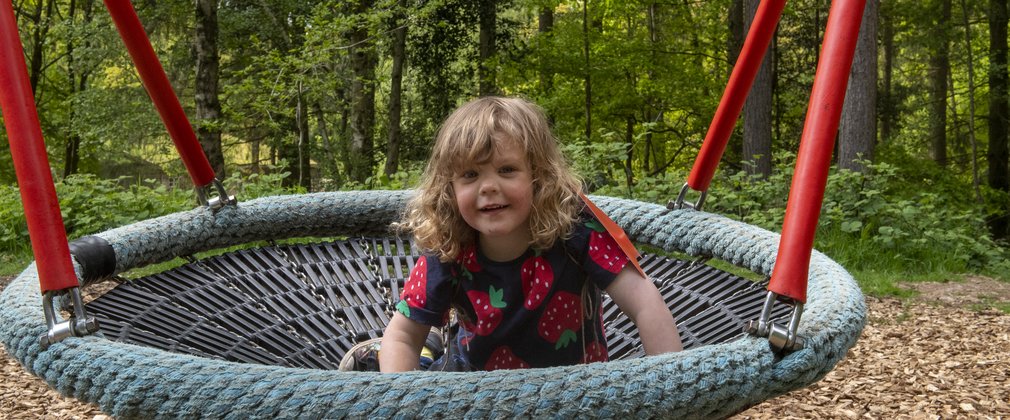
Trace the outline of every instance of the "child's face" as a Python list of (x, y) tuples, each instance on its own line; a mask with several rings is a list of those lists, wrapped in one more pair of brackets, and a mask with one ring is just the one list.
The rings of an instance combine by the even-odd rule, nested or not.
[(529, 219), (533, 197), (532, 172), (525, 153), (516, 142), (508, 141), (495, 151), (488, 162), (470, 164), (463, 167), (454, 174), (452, 184), (457, 206), (467, 224), (478, 231), (482, 240), (505, 240), (514, 243), (528, 244), (531, 237)]

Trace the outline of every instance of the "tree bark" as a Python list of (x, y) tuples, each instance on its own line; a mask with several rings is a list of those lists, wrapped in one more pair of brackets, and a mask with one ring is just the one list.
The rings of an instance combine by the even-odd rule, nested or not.
[(405, 57), (406, 35), (406, 0), (399, 0), (395, 17), (392, 23), (393, 27), (392, 54), (392, 66), (390, 76), (389, 117), (388, 139), (384, 172), (387, 175), (393, 175), (398, 169), (399, 152), (401, 141), (402, 91), (402, 79)]
[[(370, 39), (367, 25), (360, 24), (350, 32), (350, 62), (353, 76), (349, 91), (351, 104), (350, 115), (350, 127), (351, 135), (349, 153), (351, 166), (348, 171), (350, 178), (363, 183), (371, 175), (375, 159), (374, 154), (375, 89), (375, 71), (377, 56), (374, 44)], [(375, 3), (371, 0), (359, 0), (355, 5), (355, 11), (360, 17), (368, 12)]]
[(43, 51), (46, 46), (46, 39), (50, 25), (47, 21), (52, 15), (53, 4), (54, 0), (37, 0), (36, 7), (33, 14), (29, 17), (33, 23), (32, 40), (31, 51), (28, 65), (29, 69), (29, 83), (38, 101), (40, 92), (39, 87), (44, 65), (44, 56)]
[[(542, 51), (545, 47), (541, 46), (541, 50), (539, 64), (539, 82), (541, 90), (545, 95), (550, 93), (553, 89), (553, 73), (550, 69), (550, 65), (547, 62)], [(552, 7), (545, 6), (541, 8), (539, 12), (538, 25), (539, 38), (543, 43), (542, 39), (552, 32), (554, 24), (554, 11)]]
[(589, 0), (583, 0), (582, 19), (584, 67), (584, 98), (585, 120), (585, 130), (584, 134), (587, 142), (591, 142), (592, 136), (592, 94), (590, 48), (589, 26), (588, 5)]
[(340, 175), (338, 165), (338, 158), (334, 150), (330, 137), (330, 131), (324, 114), (319, 102), (312, 103), (312, 112), (314, 115), (317, 123), (317, 127), (322, 143), (323, 151), (325, 154), (329, 174), (332, 178), (332, 183), (337, 186), (341, 185), (342, 181)]
[[(769, 45), (761, 65), (746, 99), (743, 111), (744, 119), (742, 160), (751, 164), (745, 164), (745, 169), (748, 174), (762, 178), (768, 177), (771, 173), (772, 113), (772, 86), (774, 77), (771, 66), (774, 54), (773, 45)], [(758, 7), (759, 0), (745, 0), (746, 18), (744, 28), (744, 33), (748, 32)]]
[(634, 118), (629, 115), (626, 119), (625, 141), (626, 145), (625, 150), (625, 156), (624, 169), (626, 181), (626, 186), (630, 192), (634, 184), (633, 160), (634, 156), (634, 129), (636, 122)]
[(879, 0), (867, 0), (865, 6), (857, 44), (840, 122), (838, 149), (838, 167), (861, 172), (867, 168), (857, 160), (873, 161), (877, 130), (876, 110), (877, 74), (877, 28)]
[[(82, 92), (87, 89), (89, 78), (91, 71), (83, 65), (82, 61), (76, 60), (76, 37), (68, 37), (66, 49), (68, 62), (67, 68), (68, 78), (72, 95)], [(63, 176), (64, 178), (79, 172), (81, 136), (75, 131), (70, 131), (65, 146)], [(80, 6), (83, 16), (83, 24), (92, 22), (93, 0), (85, 0)], [(68, 19), (71, 23), (76, 25), (76, 16), (79, 6), (77, 0), (71, 0), (69, 7), (69, 14)], [(69, 119), (72, 123), (76, 117), (75, 107), (71, 107), (69, 111)], [(90, 47), (90, 42), (85, 38), (84, 43), (85, 50)]]
[(948, 28), (950, 24), (951, 14), (951, 0), (939, 0), (935, 3), (939, 10), (934, 10), (937, 20), (931, 28), (933, 45), (933, 50), (930, 58), (929, 81), (930, 100), (929, 109), (929, 130), (930, 148), (933, 159), (939, 166), (946, 166), (948, 162), (947, 143), (947, 82), (950, 69)]
[(297, 89), (296, 122), (298, 139), (297, 143), (298, 185), (302, 187), (307, 191), (312, 191), (312, 181), (311, 160), (312, 152), (311, 141), (309, 126), (309, 118), (308, 107), (305, 100), (303, 88), (301, 82), (298, 82)]
[[(973, 188), (977, 202), (982, 203), (983, 199), (981, 194), (978, 164), (977, 143), (975, 131), (976, 108), (975, 103), (975, 80), (971, 36), (971, 27), (968, 15), (968, 8), (965, 0), (961, 0), (962, 17), (962, 21), (965, 33), (965, 48), (967, 56), (969, 114), (968, 119), (968, 132), (970, 147), (970, 161), (972, 170)], [(953, 91), (953, 81), (950, 84)]]
[(883, 48), (883, 66), (882, 70), (883, 82), (880, 93), (881, 97), (880, 134), (881, 141), (886, 142), (892, 138), (897, 118), (897, 107), (895, 103), (892, 80), (894, 71), (895, 45), (895, 30), (894, 26), (895, 12), (889, 0), (885, 0), (881, 5), (880, 18), (881, 28), (881, 44)]
[[(987, 153), (988, 171), (987, 181), (990, 187), (999, 191), (1010, 192), (1010, 177), (1008, 145), (1008, 135), (1007, 126), (1010, 121), (1010, 104), (1007, 97), (1008, 87), (1008, 73), (1007, 69), (1008, 55), (1007, 32), (1008, 21), (1007, 8), (1007, 0), (990, 0), (988, 21), (990, 37), (989, 65), (989, 118), (988, 122), (989, 134), (989, 148)], [(1008, 227), (1010, 223), (1010, 208), (1006, 208), (1002, 213), (989, 221), (990, 228), (995, 238), (1007, 238), (1010, 234)]]
[(745, 15), (744, 0), (732, 0), (730, 7), (728, 21), (729, 36), (727, 38), (727, 56), (729, 64), (728, 74), (731, 74), (732, 68), (736, 63), (745, 38), (745, 26), (749, 26), (749, 23), (745, 23)]
[(221, 106), (218, 95), (219, 85), (219, 69), (217, 0), (196, 0), (195, 46), (196, 56), (195, 105), (196, 133), (200, 143), (218, 179), (225, 179), (226, 173), (221, 138), (221, 130), (219, 124), (221, 117)]
[(497, 14), (497, 0), (481, 0), (479, 4), (479, 58), (478, 67), (479, 89), (479, 96), (483, 96), (496, 95), (498, 92), (496, 84), (496, 78), (494, 64), (494, 60), (497, 50), (496, 46)]

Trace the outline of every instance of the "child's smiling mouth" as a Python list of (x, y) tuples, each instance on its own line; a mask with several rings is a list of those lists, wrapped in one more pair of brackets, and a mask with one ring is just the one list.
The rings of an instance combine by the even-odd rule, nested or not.
[(508, 205), (496, 204), (495, 205), (491, 205), (480, 208), (479, 211), (484, 212), (493, 212), (495, 211), (504, 209), (508, 207)]

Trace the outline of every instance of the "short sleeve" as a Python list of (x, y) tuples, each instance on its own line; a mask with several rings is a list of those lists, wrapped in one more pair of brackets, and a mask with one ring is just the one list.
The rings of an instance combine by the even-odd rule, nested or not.
[(585, 216), (583, 226), (588, 237), (585, 249), (586, 253), (583, 264), (589, 279), (600, 289), (606, 289), (615, 279), (617, 275), (629, 262), (629, 258), (620, 247), (614, 238), (603, 226), (600, 222), (591, 216)]
[(414, 321), (423, 324), (437, 327), (441, 327), (446, 323), (451, 300), (455, 288), (456, 280), (452, 264), (443, 263), (435, 256), (431, 254), (424, 254), (417, 259), (405, 284), (396, 308), (401, 314)]

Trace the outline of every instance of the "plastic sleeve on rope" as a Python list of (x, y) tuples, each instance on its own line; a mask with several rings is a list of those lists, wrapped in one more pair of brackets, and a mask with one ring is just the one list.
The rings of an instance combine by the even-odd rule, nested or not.
[(116, 266), (116, 256), (115, 251), (109, 242), (104, 239), (97, 236), (86, 236), (74, 240), (69, 244), (70, 252), (81, 266), (81, 278), (84, 282), (88, 282), (108, 277), (114, 274)]
[(865, 0), (839, 0), (832, 3), (825, 32), (825, 36), (809, 104), (787, 206), (777, 258), (768, 290), (805, 303), (810, 258), (827, 179), (835, 137), (837, 131), (865, 4)]
[(178, 151), (190, 175), (195, 186), (200, 187), (210, 184), (215, 178), (214, 171), (203, 151), (176, 95), (156, 55), (138, 16), (129, 0), (103, 0), (136, 67), (139, 75)]
[(767, 0), (761, 2), (728, 83), (687, 182), (690, 187), (697, 191), (707, 191), (744, 104), (746, 98), (760, 67), (786, 2), (785, 0)]
[(42, 292), (61, 290), (78, 286), (70, 256), (61, 215), (32, 92), (29, 82), (22, 48), (11, 2), (0, 1), (0, 76), (0, 100), (21, 196), (40, 280)]

